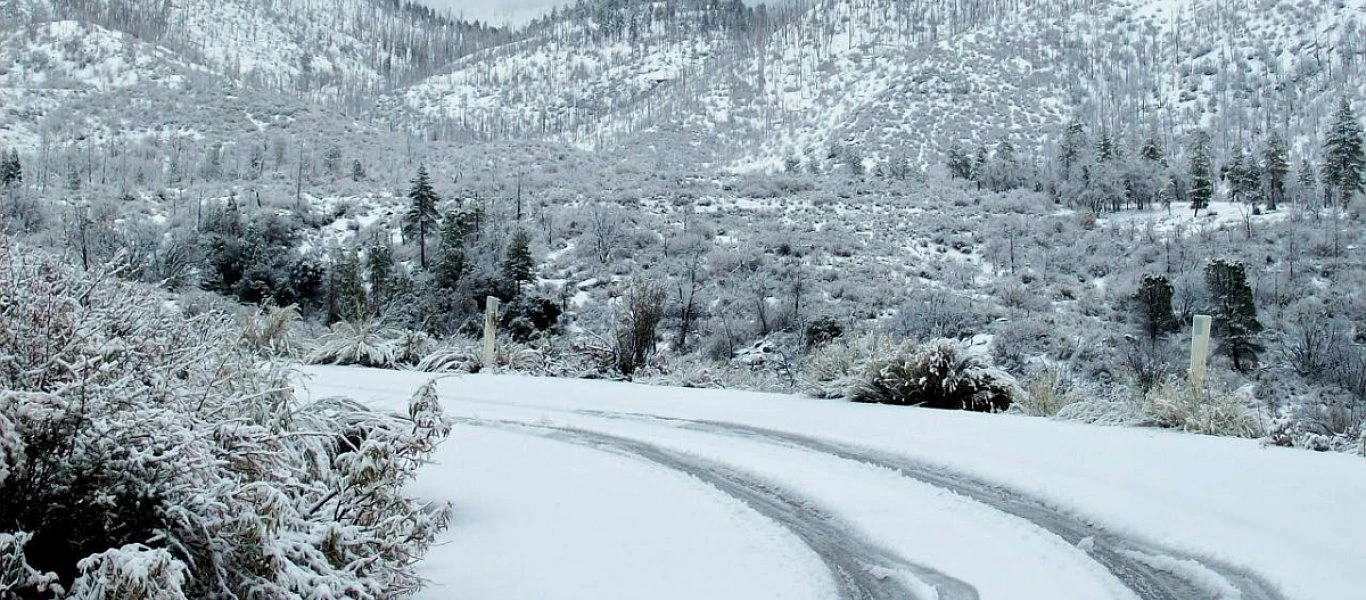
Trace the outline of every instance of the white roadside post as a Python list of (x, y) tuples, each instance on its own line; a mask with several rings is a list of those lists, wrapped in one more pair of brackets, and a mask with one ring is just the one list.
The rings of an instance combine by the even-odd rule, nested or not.
[(1193, 396), (1198, 397), (1203, 389), (1206, 375), (1206, 366), (1210, 343), (1212, 323), (1212, 317), (1205, 315), (1195, 315), (1193, 325), (1193, 333), (1189, 373), (1189, 381)]
[(500, 302), (496, 297), (488, 296), (486, 300), (483, 345), (483, 366), (485, 370), (490, 370), (496, 365), (496, 340), (498, 317)]

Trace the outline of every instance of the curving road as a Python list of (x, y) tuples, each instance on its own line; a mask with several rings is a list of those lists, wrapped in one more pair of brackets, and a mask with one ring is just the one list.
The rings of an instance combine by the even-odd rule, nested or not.
[(797, 536), (827, 566), (843, 600), (976, 600), (979, 594), (972, 586), (932, 569), (900, 558), (855, 533), (832, 516), (816, 508), (798, 493), (731, 467), (641, 441), (589, 430), (516, 421), (461, 418), (456, 421), (470, 426), (490, 427), (542, 436), (550, 439), (607, 450), (646, 460), (659, 466), (689, 475), (744, 503), (756, 512), (774, 521)]
[[(1081, 600), (1298, 600), (1341, 595), (1366, 577), (1351, 567), (1362, 548), (1333, 534), (1308, 535), (1303, 523), (1339, 523), (1347, 536), (1363, 528), (1338, 503), (1313, 501), (1317, 482), (1366, 491), (1359, 464), (1334, 457), (1256, 448), (1255, 444), (1150, 431), (1094, 428), (1027, 419), (857, 407), (772, 396), (646, 388), (606, 383), (479, 377), (444, 382), (440, 394), (447, 411), (463, 425), (589, 449), (646, 463), (643, 472), (679, 473), (704, 484), (696, 491), (734, 508), (739, 522), (781, 527), (789, 550), (805, 561), (799, 572), (826, 587), (810, 596), (855, 599), (976, 600), (1077, 598)], [(399, 410), (409, 382), (425, 381), (424, 375), (331, 370), (344, 376), (321, 389), (356, 395), (376, 406)], [(553, 454), (536, 458), (554, 469), (574, 469), (574, 460), (556, 461)], [(477, 443), (453, 452), (480, 452)]]
[[(577, 410), (577, 414), (612, 419), (628, 419), (658, 422), (718, 435), (735, 436), (801, 448), (851, 461), (879, 466), (916, 480), (951, 491), (1031, 523), (1055, 534), (1072, 544), (1086, 547), (1089, 554), (1142, 600), (1224, 600), (1233, 589), (1241, 600), (1285, 600), (1270, 584), (1250, 572), (1212, 560), (1193, 557), (1146, 542), (1112, 534), (1027, 496), (971, 477), (921, 463), (910, 458), (822, 440), (812, 437), (745, 425), (715, 421), (669, 418), (605, 411)], [(1171, 565), (1181, 565), (1179, 574)]]

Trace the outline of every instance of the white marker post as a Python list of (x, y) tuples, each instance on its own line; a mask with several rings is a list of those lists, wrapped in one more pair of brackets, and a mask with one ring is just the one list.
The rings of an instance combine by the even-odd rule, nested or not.
[(486, 304), (483, 345), (483, 365), (485, 370), (490, 370), (496, 365), (496, 338), (500, 301), (495, 297), (486, 297)]
[(1206, 373), (1206, 366), (1210, 343), (1212, 323), (1212, 317), (1205, 315), (1195, 315), (1193, 325), (1193, 333), (1189, 373), (1189, 381), (1192, 393), (1198, 396), (1203, 389)]

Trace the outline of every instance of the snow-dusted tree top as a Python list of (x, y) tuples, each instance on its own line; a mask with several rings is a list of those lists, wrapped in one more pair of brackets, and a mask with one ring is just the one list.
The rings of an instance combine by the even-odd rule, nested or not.
[(413, 566), (448, 519), (448, 510), (406, 496), (401, 488), (449, 430), (430, 385), (413, 397), (407, 417), (376, 413), (340, 397), (307, 402), (296, 398), (283, 370), (247, 352), (230, 316), (214, 311), (192, 314), (162, 304), (147, 288), (117, 281), (117, 267), (85, 273), (0, 237), (0, 597), (69, 598), (391, 598), (420, 586)]

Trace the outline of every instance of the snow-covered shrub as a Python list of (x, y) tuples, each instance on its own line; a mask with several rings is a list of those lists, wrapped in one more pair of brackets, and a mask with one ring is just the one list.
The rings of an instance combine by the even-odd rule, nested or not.
[(483, 364), (478, 343), (460, 338), (451, 338), (443, 342), (421, 359), (416, 366), (417, 370), (427, 372), (460, 372), (469, 373), (478, 372)]
[(435, 343), (429, 335), (419, 331), (403, 330), (398, 332), (392, 343), (394, 360), (396, 364), (411, 367), (420, 363), (435, 347)]
[(817, 398), (839, 398), (848, 396), (865, 372), (868, 363), (876, 357), (902, 354), (912, 351), (914, 347), (896, 343), (886, 336), (871, 334), (854, 339), (841, 338), (816, 348), (806, 357), (801, 369), (800, 384), (807, 394)]
[(399, 358), (395, 342), (403, 335), (400, 331), (387, 328), (377, 321), (367, 319), (357, 323), (342, 321), (335, 323), (316, 341), (314, 350), (308, 354), (307, 361), (312, 364), (353, 365), (380, 368), (391, 368), (396, 366)]
[(0, 235), (0, 473), (0, 597), (43, 598), (390, 598), (414, 590), (421, 583), (413, 567), (447, 522), (450, 509), (418, 502), (402, 490), (449, 430), (430, 384), (413, 397), (407, 418), (377, 413), (342, 398), (302, 403), (285, 372), (260, 363), (226, 313), (208, 311), (191, 317), (150, 299), (151, 289), (118, 282), (108, 272), (87, 274), (31, 252), (9, 251)]
[(1190, 386), (1176, 379), (1168, 379), (1146, 394), (1143, 412), (1148, 423), (1157, 426), (1211, 435), (1252, 438), (1264, 435), (1265, 429), (1257, 415), (1247, 407), (1248, 402), (1237, 394), (1209, 391), (1203, 394), (1194, 393)]
[(1013, 372), (1024, 372), (1032, 363), (1048, 360), (1065, 360), (1071, 356), (1072, 344), (1060, 331), (1058, 324), (1035, 319), (1024, 319), (1002, 324), (995, 329), (991, 347), (992, 357), (997, 364)]
[(248, 308), (242, 322), (242, 335), (244, 344), (249, 348), (264, 356), (295, 357), (300, 353), (300, 346), (296, 329), (301, 316), (296, 304), (281, 308), (268, 306), (260, 308)]
[(854, 401), (985, 412), (1003, 411), (1026, 393), (1012, 376), (991, 365), (984, 348), (965, 342), (940, 338), (923, 345), (912, 354), (903, 353), (875, 360), (866, 367), (864, 377), (852, 388), (851, 397)]
[(1077, 402), (1080, 398), (1079, 394), (1073, 389), (1064, 370), (1057, 367), (1050, 367), (1026, 377), (1023, 384), (1027, 394), (1016, 401), (1013, 406), (1026, 415), (1052, 417), (1068, 406)]
[(71, 592), (73, 597), (88, 599), (189, 600), (184, 589), (189, 571), (186, 564), (164, 549), (155, 549), (139, 544), (130, 544), (123, 547), (95, 554), (81, 560), (78, 564), (80, 574), (75, 581)]
[(805, 342), (808, 349), (814, 348), (828, 344), (844, 335), (844, 326), (836, 319), (829, 316), (823, 316), (814, 320), (807, 325), (805, 331)]
[(1142, 403), (1125, 398), (1110, 398), (1097, 397), (1083, 399), (1064, 406), (1055, 414), (1054, 419), (1109, 426), (1135, 426), (1144, 422)]
[[(1282, 418), (1275, 421), (1263, 441), (1270, 445), (1299, 448), (1322, 452), (1333, 450), (1340, 445), (1335, 443), (1335, 436), (1324, 428), (1309, 422), (1288, 418)], [(1344, 443), (1340, 446), (1346, 447), (1350, 444)]]
[(650, 369), (636, 377), (635, 381), (649, 385), (656, 385), (691, 388), (724, 388), (723, 380), (726, 364), (713, 362), (694, 354), (670, 355), (660, 361), (658, 368)]

